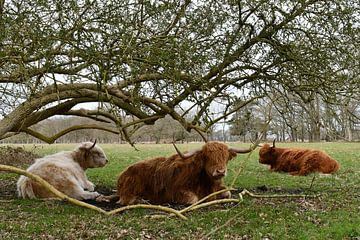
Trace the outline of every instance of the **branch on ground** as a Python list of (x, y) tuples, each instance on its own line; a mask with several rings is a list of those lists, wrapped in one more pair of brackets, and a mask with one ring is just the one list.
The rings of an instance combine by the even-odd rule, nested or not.
[(320, 196), (318, 195), (295, 194), (279, 195), (260, 195), (252, 193), (245, 189), (239, 194), (239, 199), (230, 198), (228, 199), (221, 199), (205, 202), (209, 198), (226, 191), (233, 190), (228, 188), (218, 191), (207, 196), (195, 203), (190, 206), (179, 211), (172, 208), (157, 205), (145, 204), (139, 204), (126, 206), (112, 210), (113, 211), (106, 211), (93, 205), (77, 200), (66, 195), (59, 191), (46, 181), (39, 176), (31, 173), (22, 169), (11, 166), (5, 165), (0, 165), (0, 171), (4, 171), (11, 172), (28, 177), (36, 181), (43, 187), (47, 190), (53, 193), (58, 199), (66, 201), (78, 206), (87, 208), (104, 214), (108, 216), (116, 214), (127, 210), (140, 208), (157, 210), (169, 213), (168, 217), (169, 216), (174, 216), (175, 215), (183, 220), (187, 220), (183, 213), (206, 207), (217, 204), (230, 203), (239, 203), (243, 201), (243, 196), (247, 195), (253, 198), (305, 198), (303, 197), (312, 198)]

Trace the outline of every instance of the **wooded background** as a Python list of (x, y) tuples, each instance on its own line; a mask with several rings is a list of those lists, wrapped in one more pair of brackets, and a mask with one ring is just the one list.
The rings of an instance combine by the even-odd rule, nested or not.
[(323, 1), (319, 0), (282, 0), (266, 1), (262, 0), (156, 1), (137, 0), (133, 1), (94, 0), (46, 1), (39, 0), (25, 1), (0, 0), (0, 139), (4, 142), (77, 142), (96, 138), (101, 142), (169, 142), (176, 138), (185, 141), (201, 140), (199, 133), (204, 133), (211, 139), (231, 141), (255, 139), (265, 129), (264, 140), (276, 138), (283, 141), (354, 141), (360, 139), (360, 119), (359, 38), (360, 6), (358, 1), (346, 0)]

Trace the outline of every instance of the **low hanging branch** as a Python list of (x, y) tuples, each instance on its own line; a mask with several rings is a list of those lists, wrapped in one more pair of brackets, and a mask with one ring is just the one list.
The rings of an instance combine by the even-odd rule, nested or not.
[(264, 134), (270, 123), (272, 119), (271, 116), (272, 107), (270, 104), (270, 107), (268, 111), (268, 119), (265, 123), (261, 132), (257, 139), (254, 141), (251, 147), (251, 150), (247, 156), (246, 160), (244, 161), (238, 169), (232, 182), (230, 186), (231, 188), (234, 186), (237, 179), (239, 177), (245, 166), (245, 163), (249, 160), (251, 155), (255, 149), (256, 149), (260, 142)]
[(97, 129), (109, 132), (115, 134), (119, 134), (120, 132), (114, 130), (106, 127), (100, 126), (96, 124), (85, 124), (81, 125), (75, 125), (61, 131), (54, 135), (50, 137), (44, 135), (40, 133), (29, 128), (22, 129), (22, 131), (30, 135), (47, 143), (50, 144), (54, 143), (54, 142), (62, 136), (70, 132), (75, 131), (82, 129)]

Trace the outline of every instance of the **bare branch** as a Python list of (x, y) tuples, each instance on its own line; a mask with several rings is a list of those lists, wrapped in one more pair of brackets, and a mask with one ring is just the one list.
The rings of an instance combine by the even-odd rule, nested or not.
[(112, 129), (101, 126), (94, 124), (90, 124), (86, 125), (78, 125), (72, 126), (68, 128), (63, 130), (56, 134), (50, 137), (48, 137), (40, 133), (29, 128), (27, 128), (21, 129), (21, 131), (26, 133), (45, 142), (50, 144), (55, 142), (56, 140), (70, 132), (82, 129), (97, 129), (113, 133), (114, 134), (120, 134), (119, 132)]

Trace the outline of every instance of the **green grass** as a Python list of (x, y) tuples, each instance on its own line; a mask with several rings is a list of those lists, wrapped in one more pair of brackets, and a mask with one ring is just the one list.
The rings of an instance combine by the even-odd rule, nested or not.
[[(202, 238), (215, 239), (352, 239), (360, 239), (360, 143), (292, 143), (285, 144), (279, 143), (278, 146), (306, 147), (324, 150), (341, 164), (341, 169), (334, 176), (322, 176), (317, 173), (313, 188), (309, 189), (313, 175), (305, 177), (292, 176), (285, 174), (269, 172), (267, 166), (258, 164), (258, 154), (256, 150), (248, 159), (248, 154), (240, 155), (229, 163), (229, 174), (224, 180), (229, 186), (240, 167), (242, 170), (235, 183), (234, 187), (241, 189), (246, 188), (251, 191), (255, 191), (261, 186), (266, 186), (268, 193), (288, 194), (297, 193), (320, 194), (320, 198), (294, 199), (287, 198), (275, 199), (253, 199), (245, 196), (244, 201), (238, 204), (219, 205), (187, 213), (188, 221), (180, 220), (176, 218), (153, 218), (154, 211), (139, 209), (108, 217), (89, 210), (77, 207), (66, 203), (35, 200), (3, 199), (0, 195), (0, 239), (162, 239), (198, 239)], [(87, 171), (88, 178), (98, 185), (115, 188), (116, 178), (121, 171), (130, 164), (140, 160), (156, 156), (168, 156), (174, 152), (172, 145), (166, 145), (138, 144), (139, 152), (127, 145), (102, 145), (110, 161), (106, 167)], [(38, 154), (43, 155), (74, 148), (74, 145), (38, 145), (35, 150)], [(6, 173), (0, 173), (0, 180), (15, 181), (18, 176)], [(202, 144), (185, 144), (178, 147), (182, 150), (189, 150), (197, 147)], [(34, 147), (29, 145), (25, 148), (31, 149)], [(240, 147), (249, 146), (241, 143)]]

